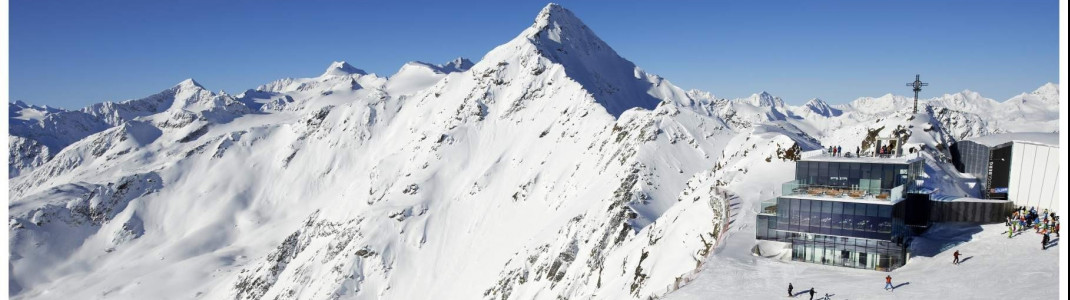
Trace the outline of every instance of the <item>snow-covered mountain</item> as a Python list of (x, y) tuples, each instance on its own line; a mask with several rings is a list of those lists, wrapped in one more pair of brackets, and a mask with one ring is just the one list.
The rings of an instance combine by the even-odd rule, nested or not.
[[(925, 100), (920, 114), (910, 114), (912, 99), (890, 95), (834, 106), (817, 99), (797, 108), (765, 92), (741, 99), (720, 99), (705, 91), (684, 91), (663, 78), (645, 72), (615, 52), (570, 11), (551, 3), (515, 38), (495, 48), (476, 63), (461, 58), (444, 64), (409, 62), (389, 77), (368, 73), (345, 62), (334, 62), (318, 77), (280, 79), (233, 96), (209, 91), (191, 79), (144, 99), (98, 104), (77, 111), (10, 103), (10, 295), (15, 298), (157, 298), (162, 294), (182, 298), (354, 298), (358, 299), (587, 298), (617, 299), (659, 297), (687, 282), (720, 243), (729, 220), (729, 198), (771, 197), (790, 176), (781, 172), (804, 152), (834, 144), (862, 146), (875, 135), (893, 136), (930, 158), (933, 173), (945, 172), (946, 145), (958, 138), (1025, 128), (1055, 131), (1059, 92), (1052, 84), (1002, 103), (973, 103), (981, 96), (963, 93)], [(933, 180), (928, 184), (954, 190), (957, 180)], [(1001, 106), (997, 114), (978, 105)]]

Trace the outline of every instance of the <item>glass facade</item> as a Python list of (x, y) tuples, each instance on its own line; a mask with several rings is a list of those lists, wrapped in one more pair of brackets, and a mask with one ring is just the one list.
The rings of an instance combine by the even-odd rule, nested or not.
[(900, 164), (841, 161), (804, 161), (797, 162), (795, 181), (801, 184), (838, 187), (856, 187), (862, 189), (882, 189), (889, 190), (901, 185), (913, 187), (914, 181), (923, 169), (920, 161)]
[(905, 203), (901, 202), (894, 204), (876, 204), (798, 199), (787, 197), (779, 197), (776, 206), (760, 215), (758, 219), (758, 237), (766, 239), (778, 239), (773, 231), (784, 231), (842, 236), (895, 241), (901, 241), (911, 230), (904, 225)]
[(777, 215), (759, 215), (756, 229), (758, 239), (779, 241), (791, 244), (792, 252), (792, 260), (796, 261), (855, 268), (887, 271), (903, 266), (907, 260), (907, 247), (902, 238), (893, 238), (889, 240), (883, 240), (855, 237), (779, 230)]
[(855, 268), (888, 271), (903, 266), (907, 260), (905, 248), (892, 242), (866, 239), (809, 234), (802, 234), (792, 241), (792, 260), (796, 261)]
[(991, 147), (971, 141), (960, 141), (951, 146), (952, 161), (959, 172), (968, 173), (976, 177), (981, 185), (982, 197), (988, 199), (1008, 199), (1007, 188), (1009, 187), (1008, 176), (1011, 160), (1012, 143), (1005, 143)]

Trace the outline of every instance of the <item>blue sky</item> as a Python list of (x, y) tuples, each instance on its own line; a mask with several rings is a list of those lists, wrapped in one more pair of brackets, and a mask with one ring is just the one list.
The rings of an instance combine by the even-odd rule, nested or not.
[[(861, 96), (912, 93), (905, 85), (918, 72), (931, 86), (922, 92), (924, 97), (970, 89), (999, 101), (1058, 80), (1058, 1), (977, 1), (777, 1), (773, 2), (727, 1), (562, 2), (622, 56), (686, 89), (699, 88), (730, 99), (766, 90), (794, 105), (815, 97), (839, 104)], [(11, 99), (71, 109), (106, 100), (113, 101), (145, 97), (191, 77), (210, 89), (237, 93), (278, 78), (318, 76), (333, 60), (345, 60), (359, 68), (383, 75), (393, 74), (404, 62), (416, 60), (439, 63), (461, 56), (477, 60), (490, 49), (511, 39), (527, 27), (546, 2), (492, 1), (451, 3), (447, 1), (400, 2), (272, 1), (41, 1), (19, 0), (10, 2)]]

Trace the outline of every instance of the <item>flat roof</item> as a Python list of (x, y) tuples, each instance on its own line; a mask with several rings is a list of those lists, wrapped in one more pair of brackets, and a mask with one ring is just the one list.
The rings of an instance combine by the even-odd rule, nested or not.
[(936, 202), (965, 202), (988, 203), (1002, 203), (1011, 202), (1011, 200), (993, 199), (984, 199), (969, 197), (948, 198), (946, 197), (934, 197), (929, 200)]
[(857, 203), (870, 204), (893, 205), (905, 199), (905, 197), (900, 197), (899, 199), (891, 200), (882, 200), (874, 198), (863, 198), (841, 197), (819, 196), (815, 196), (807, 194), (793, 194), (791, 195), (783, 195), (779, 197), (807, 200), (829, 201), (838, 202)]
[(1039, 144), (1055, 147), (1059, 147), (1059, 137), (1058, 133), (1040, 132), (1017, 132), (1011, 133), (992, 134), (968, 139), (965, 141), (970, 141), (990, 147), (996, 146), (1011, 142), (1019, 142)]
[(836, 162), (849, 162), (875, 164), (908, 164), (916, 161), (920, 161), (922, 159), (916, 154), (909, 154), (897, 157), (857, 157), (829, 156), (821, 155), (803, 158), (798, 161), (813, 161)]

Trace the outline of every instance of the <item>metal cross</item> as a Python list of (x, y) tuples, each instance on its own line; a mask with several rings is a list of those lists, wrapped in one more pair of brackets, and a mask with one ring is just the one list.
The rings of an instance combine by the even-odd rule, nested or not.
[(917, 109), (918, 95), (921, 90), (921, 87), (930, 85), (928, 83), (922, 82), (920, 80), (920, 74), (916, 74), (916, 78), (914, 82), (905, 84), (908, 86), (912, 86), (915, 94), (914, 99), (914, 106), (913, 113), (917, 114)]

